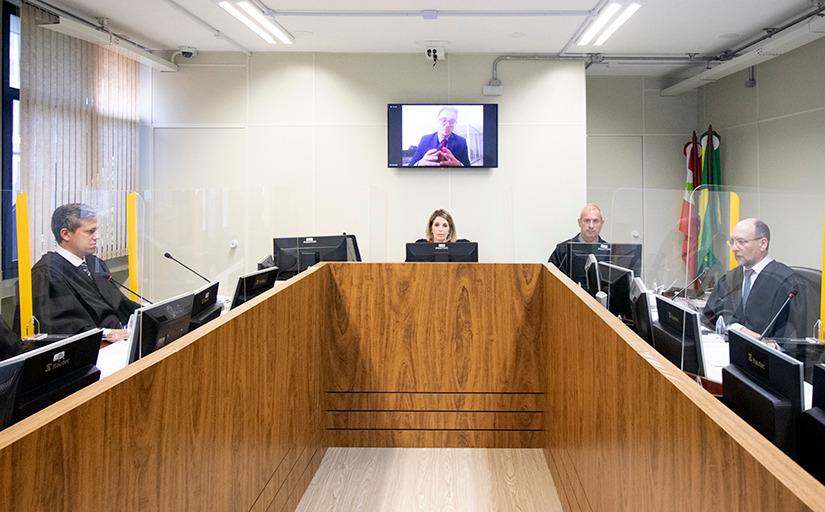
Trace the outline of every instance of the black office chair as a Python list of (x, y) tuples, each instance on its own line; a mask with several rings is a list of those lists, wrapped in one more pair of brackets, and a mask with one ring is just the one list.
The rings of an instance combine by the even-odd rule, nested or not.
[(822, 278), (822, 274), (821, 270), (804, 267), (792, 267), (791, 268), (803, 285), (803, 289), (798, 292), (802, 295), (798, 298), (803, 300), (805, 305), (804, 318), (803, 325), (795, 325), (797, 335), (801, 337), (812, 335), (814, 325), (819, 318), (820, 310), (820, 294)]

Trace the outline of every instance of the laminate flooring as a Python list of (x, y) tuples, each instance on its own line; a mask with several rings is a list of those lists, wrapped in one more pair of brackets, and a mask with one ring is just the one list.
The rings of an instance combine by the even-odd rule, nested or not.
[(297, 508), (299, 512), (444, 511), (468, 511), (477, 512), (520, 511), (562, 512), (562, 506), (541, 449), (388, 448), (329, 448), (319, 468)]

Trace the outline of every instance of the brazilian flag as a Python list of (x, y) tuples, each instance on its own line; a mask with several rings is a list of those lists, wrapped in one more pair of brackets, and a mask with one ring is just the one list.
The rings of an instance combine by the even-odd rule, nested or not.
[(715, 255), (713, 244), (716, 234), (721, 232), (721, 203), (718, 188), (721, 184), (721, 138), (710, 125), (707, 131), (701, 137), (701, 145), (702, 149), (701, 158), (702, 165), (701, 176), (701, 188), (699, 200), (699, 232), (697, 254), (697, 275), (702, 273), (705, 269), (709, 269), (720, 261)]

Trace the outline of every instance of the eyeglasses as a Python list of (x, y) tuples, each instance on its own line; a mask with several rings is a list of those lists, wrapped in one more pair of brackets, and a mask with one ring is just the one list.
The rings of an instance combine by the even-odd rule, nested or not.
[(752, 239), (736, 239), (732, 238), (727, 240), (727, 244), (731, 247), (742, 247), (749, 242), (761, 239), (766, 237), (759, 237)]
[(456, 123), (456, 119), (450, 118), (445, 118), (441, 117), (443, 118), (439, 118), (440, 123), (443, 124), (455, 125)]

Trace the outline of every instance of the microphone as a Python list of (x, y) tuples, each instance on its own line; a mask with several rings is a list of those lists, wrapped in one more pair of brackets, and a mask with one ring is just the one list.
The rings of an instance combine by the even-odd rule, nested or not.
[(174, 261), (188, 270), (202, 279), (208, 283), (210, 282), (210, 280), (183, 263), (172, 256), (169, 252), (165, 252), (163, 256)]
[(795, 289), (790, 291), (787, 298), (777, 312), (768, 325), (760, 335), (758, 339), (762, 340), (766, 334), (774, 324), (784, 309), (793, 298), (797, 295), (798, 291)]
[(127, 291), (144, 301), (151, 305), (153, 302), (147, 299), (136, 292), (127, 287), (116, 280), (115, 280), (111, 274), (98, 274), (106, 280)]
[(673, 295), (674, 300), (678, 296), (686, 291), (695, 283), (701, 279), (710, 271), (706, 268), (683, 288), (681, 289)]

